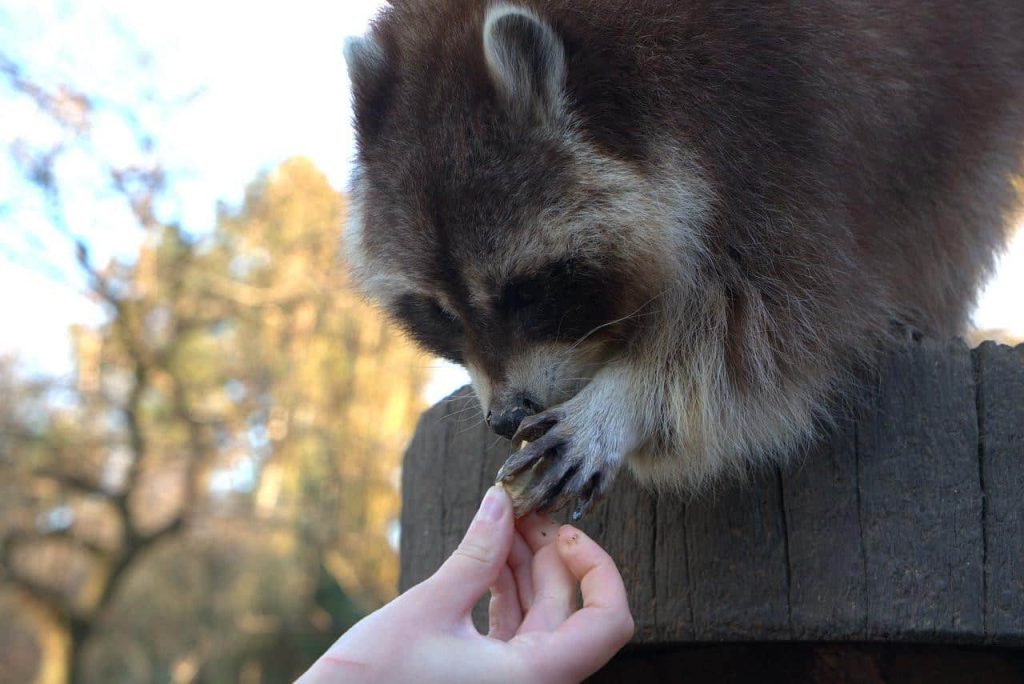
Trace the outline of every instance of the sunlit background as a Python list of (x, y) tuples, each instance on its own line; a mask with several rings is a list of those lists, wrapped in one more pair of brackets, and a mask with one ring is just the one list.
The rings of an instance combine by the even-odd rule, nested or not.
[[(0, 511), (0, 682), (127, 681), (285, 681), (359, 615), (386, 600), (394, 590), (400, 456), (420, 410), (466, 382), (463, 371), (412, 351), (344, 288), (344, 275), (329, 266), (353, 154), (348, 81), (342, 57), (344, 37), (361, 33), (381, 3), (369, 0), (263, 2), (259, 3), (1, 0), (0, 22)], [(980, 302), (972, 338), (1024, 339), (1024, 235), (1019, 231)], [(166, 331), (200, 330), (181, 344)]]
[[(199, 233), (213, 226), (218, 203), (238, 204), (247, 183), (260, 173), (293, 156), (310, 159), (338, 191), (346, 189), (354, 143), (349, 110), (349, 84), (341, 53), (344, 37), (361, 34), (383, 2), (368, 0), (273, 2), (247, 4), (195, 2), (163, 3), (100, 0), (88, 3), (7, 1), (0, 3), (0, 54), (32, 68), (32, 73), (50, 83), (72, 82), (127, 107), (142, 103), (142, 95), (156, 96), (146, 109), (135, 112), (158, 136), (154, 153), (171, 175), (166, 210), (192, 232)], [(33, 369), (58, 374), (70, 371), (69, 324), (101, 321), (103, 311), (83, 295), (66, 235), (55, 234), (48, 212), (26, 198), (25, 182), (7, 158), (0, 160), (0, 259), (0, 292), (28, 294), (0, 298), (0, 320), (5, 321), (0, 352), (15, 354)], [(67, 207), (74, 234), (87, 240), (97, 259), (132, 258), (143, 236), (125, 219), (120, 204), (100, 201), (94, 170), (71, 162), (65, 170), (69, 184), (82, 181)], [(1024, 337), (1024, 234), (1018, 232), (981, 297), (974, 319), (975, 327), (1011, 338)], [(30, 101), (0, 90), (0, 143), (8, 146), (24, 138), (44, 140), (57, 132)], [(130, 159), (134, 151), (130, 135), (119, 130), (120, 120), (113, 116), (94, 130), (97, 148), (114, 158)], [(425, 393), (432, 402), (468, 381), (461, 369), (441, 362)]]
[(378, 3), (144, 3), (0, 2), (0, 422), (0, 682), (289, 682), (355, 620), (393, 596), (397, 583), (400, 461), (421, 410), (464, 382), (462, 373), (414, 351), (350, 290), (337, 256), (353, 142), (342, 47), (345, 36), (363, 32)]
[[(33, 75), (49, 83), (71, 82), (87, 93), (98, 93), (112, 105), (129, 107), (156, 136), (154, 154), (170, 174), (166, 211), (190, 231), (199, 233), (213, 226), (218, 202), (239, 203), (246, 184), (260, 172), (293, 156), (310, 159), (339, 191), (346, 187), (353, 151), (348, 81), (341, 50), (345, 36), (361, 34), (382, 2), (355, 0), (340, 2), (254, 3), (243, 8), (235, 3), (134, 3), (103, 0), (86, 4), (67, 2), (0, 2), (0, 40), (5, 58), (30, 67)], [(0, 160), (0, 218), (5, 229), (0, 241), (0, 287), (7, 292), (33, 292), (33, 297), (3, 298), (0, 313), (10, 324), (0, 340), (0, 352), (15, 352), (31, 367), (57, 374), (70, 370), (69, 322), (96, 323), (103, 313), (82, 294), (67, 236), (54, 233), (51, 217), (35, 203), (25, 201), (25, 184), (9, 159)], [(66, 181), (79, 190), (68, 204), (69, 223), (76, 235), (87, 240), (98, 261), (113, 257), (131, 258), (142, 238), (118, 202), (100, 202), (97, 190), (104, 182), (86, 160), (65, 164)], [(32, 102), (0, 92), (0, 141), (6, 146), (26, 138), (42, 142), (58, 133)], [(112, 115), (94, 125), (93, 138), (103, 154), (127, 162), (137, 150), (120, 117)], [(461, 370), (439, 361), (439, 369), (424, 392), (429, 400), (436, 400), (467, 381)], [(47, 301), (45, 317), (39, 314), (38, 301)]]

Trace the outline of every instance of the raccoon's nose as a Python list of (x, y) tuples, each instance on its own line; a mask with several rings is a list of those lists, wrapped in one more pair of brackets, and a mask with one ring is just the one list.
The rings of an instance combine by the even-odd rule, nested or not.
[(514, 435), (523, 419), (531, 414), (523, 408), (516, 408), (510, 411), (498, 414), (488, 413), (487, 419), (487, 423), (495, 433), (509, 439)]
[(488, 412), (486, 418), (487, 423), (495, 433), (508, 439), (512, 438), (523, 419), (538, 412), (541, 408), (528, 398), (521, 397), (514, 404), (502, 410)]

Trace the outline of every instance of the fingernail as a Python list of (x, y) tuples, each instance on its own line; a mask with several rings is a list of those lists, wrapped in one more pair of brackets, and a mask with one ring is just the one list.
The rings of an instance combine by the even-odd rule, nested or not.
[(492, 486), (487, 492), (476, 515), (476, 520), (487, 521), (497, 521), (503, 515), (507, 497), (497, 486)]

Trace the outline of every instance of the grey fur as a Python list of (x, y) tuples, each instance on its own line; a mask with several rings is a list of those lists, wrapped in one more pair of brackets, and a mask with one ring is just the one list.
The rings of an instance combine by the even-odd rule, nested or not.
[(565, 79), (565, 57), (562, 42), (550, 27), (529, 10), (509, 5), (499, 5), (489, 9), (483, 28), (483, 40), (484, 56), (494, 84), (515, 114), (520, 117), (533, 115), (537, 124), (542, 124), (550, 117), (556, 116), (560, 108)]
[(487, 40), (509, 9), (479, 0), (403, 0), (382, 13), (371, 32), (371, 77), (354, 79), (359, 153), (348, 245), (360, 283), (421, 344), (468, 365), (485, 412), (539, 406), (548, 432), (512, 460), (506, 473), (541, 456), (557, 461), (536, 505), (551, 507), (604, 494), (622, 464), (652, 484), (694, 488), (760, 459), (784, 457), (813, 434), (826, 405), (847, 389), (850, 370), (893, 341), (893, 326), (939, 336), (959, 335), (1021, 199), (1011, 185), (1024, 157), (1024, 4), (1017, 0), (847, 0), (755, 3), (600, 0), (523, 2), (516, 36)]

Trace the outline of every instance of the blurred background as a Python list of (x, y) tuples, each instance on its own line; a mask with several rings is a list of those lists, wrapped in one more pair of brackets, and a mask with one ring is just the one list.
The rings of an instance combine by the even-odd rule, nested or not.
[[(396, 593), (400, 460), (420, 411), (466, 381), (461, 371), (417, 353), (352, 293), (337, 257), (353, 143), (342, 45), (345, 36), (361, 34), (380, 3), (375, 0), (224, 2), (0, 0), (0, 682), (283, 682), (294, 678), (347, 627)], [(972, 340), (1024, 338), (1024, 238), (1019, 232), (976, 314)]]

